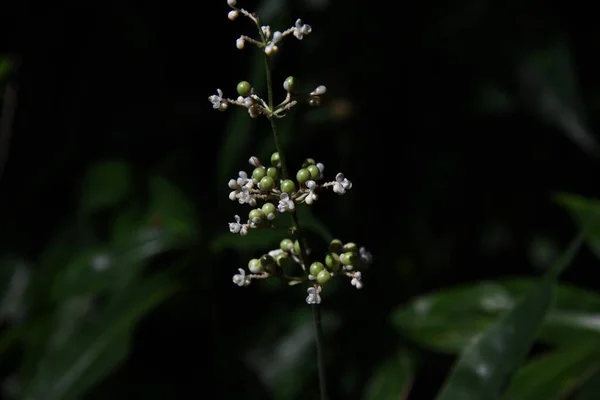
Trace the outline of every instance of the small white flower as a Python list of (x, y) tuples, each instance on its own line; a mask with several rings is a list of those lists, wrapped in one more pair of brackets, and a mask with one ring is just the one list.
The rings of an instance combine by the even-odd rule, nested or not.
[(336, 176), (336, 181), (333, 186), (333, 191), (338, 194), (342, 195), (343, 194), (348, 190), (352, 188), (352, 182), (347, 179), (346, 179), (342, 173), (338, 173)]
[(234, 219), (235, 217), (236, 222), (230, 223), (229, 224), (229, 229), (231, 233), (239, 233), (243, 225), (243, 224), (240, 223), (240, 219), (239, 215), (235, 215)]
[(365, 263), (368, 264), (372, 264), (373, 260), (373, 257), (371, 253), (363, 246), (364, 247), (360, 247), (359, 251), (360, 255), (360, 259)]
[(363, 286), (363, 284), (361, 280), (361, 272), (355, 272), (351, 281), (351, 285), (356, 287), (357, 289), (361, 289)]
[(236, 45), (237, 49), (241, 50), (244, 49), (245, 45), (245, 40), (243, 36), (239, 36), (241, 37), (236, 40)]
[(255, 167), (260, 167), (262, 165), (259, 160), (256, 156), (251, 156), (249, 160), (249, 164)]
[(274, 44), (271, 43), (266, 46), (265, 47), (265, 54), (270, 55), (275, 54), (278, 52), (279, 48)]
[(319, 294), (317, 289), (314, 287), (309, 287), (307, 290), (308, 295), (305, 301), (309, 304), (320, 304), (321, 302), (321, 298)]
[(271, 43), (275, 44), (281, 40), (282, 38), (282, 33), (279, 31), (275, 31), (273, 34), (273, 38), (271, 42)]
[(236, 19), (239, 15), (239, 12), (237, 10), (233, 10), (228, 13), (228, 19), (232, 21)]
[(306, 182), (306, 186), (309, 190), (309, 192), (305, 199), (306, 204), (312, 205), (311, 204), (318, 199), (318, 195), (314, 192), (318, 187), (315, 181), (311, 180), (310, 180)]
[(237, 183), (240, 187), (245, 185), (248, 181), (249, 180), (248, 177), (247, 173), (244, 171), (239, 171), (237, 181)]
[(279, 212), (283, 213), (287, 211), (291, 211), (295, 209), (295, 204), (294, 202), (287, 193), (282, 193), (280, 197), (280, 202), (279, 200), (278, 208)]
[(301, 19), (297, 19), (294, 29), (293, 34), (298, 40), (302, 40), (304, 36), (310, 34), (312, 30), (311, 26), (306, 24), (302, 23)]
[(270, 38), (271, 34), (270, 26), (263, 26), (262, 25), (261, 30), (267, 39)]
[(316, 165), (318, 168), (320, 172), (320, 174), (319, 179), (323, 179), (324, 175), (324, 171), (325, 167), (323, 163), (317, 163)]
[(232, 281), (237, 285), (241, 287), (244, 286), (248, 286), (250, 283), (250, 278), (246, 276), (244, 269), (238, 268), (239, 274), (234, 275)]
[(228, 6), (233, 7), (236, 5), (236, 0), (227, 0), (227, 2)]
[(223, 92), (219, 89), (217, 89), (217, 95), (212, 95), (208, 97), (209, 101), (213, 104), (213, 108), (218, 110), (220, 111), (224, 111), (228, 108), (227, 100), (223, 98)]
[(275, 258), (280, 254), (286, 253), (281, 249), (276, 249), (268, 252), (268, 253), (271, 257)]

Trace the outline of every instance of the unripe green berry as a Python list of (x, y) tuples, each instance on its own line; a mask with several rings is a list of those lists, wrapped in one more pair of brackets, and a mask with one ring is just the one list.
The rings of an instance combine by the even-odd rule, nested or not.
[(260, 181), (265, 175), (266, 177), (266, 169), (263, 167), (257, 167), (253, 170), (252, 174), (252, 178), (256, 180), (256, 181)]
[(311, 275), (316, 277), (324, 268), (323, 264), (320, 262), (313, 262), (310, 267), (310, 273)]
[(274, 167), (269, 167), (267, 170), (267, 176), (269, 176), (275, 180), (275, 181), (278, 180), (279, 176), (279, 172), (278, 168)]
[(275, 205), (273, 203), (267, 202), (261, 208), (264, 215), (268, 217), (270, 214), (274, 214), (276, 209)]
[(258, 274), (263, 272), (265, 270), (258, 259), (251, 259), (248, 264), (248, 267), (251, 273)]
[(339, 254), (342, 252), (342, 248), (343, 246), (341, 240), (337, 239), (333, 239), (330, 243), (329, 246), (329, 250), (333, 253)]
[(308, 170), (310, 174), (311, 179), (315, 180), (319, 178), (321, 174), (321, 173), (319, 169), (316, 165), (310, 165), (306, 167), (306, 170)]
[(310, 165), (316, 165), (316, 161), (315, 160), (311, 158), (306, 158), (308, 159), (305, 159), (302, 165), (302, 168), (305, 168), (309, 166)]
[(349, 243), (344, 244), (342, 248), (343, 251), (346, 252), (350, 252), (357, 253), (358, 249), (358, 247), (355, 243), (351, 242), (347, 242)]
[(325, 270), (320, 271), (317, 276), (316, 279), (319, 284), (323, 285), (329, 281), (331, 277), (331, 276), (330, 272), (324, 269)]
[(276, 152), (272, 153), (270, 160), (273, 166), (278, 168), (282, 166), (282, 165), (279, 152)]
[(351, 265), (355, 265), (356, 260), (356, 256), (354, 253), (350, 252), (347, 252), (340, 255), (340, 260), (342, 264), (346, 266)]
[(275, 258), (275, 260), (278, 266), (282, 268), (286, 268), (291, 265), (292, 260), (288, 255), (287, 253), (279, 253)]
[(249, 212), (249, 220), (255, 223), (260, 224), (264, 218), (264, 214), (262, 210), (260, 209), (254, 209)]
[(295, 93), (297, 90), (297, 86), (296, 82), (295, 77), (291, 76), (289, 76), (284, 82), (283, 86), (286, 91), (291, 93)]
[(328, 268), (334, 271), (336, 271), (339, 269), (340, 265), (341, 264), (339, 255), (335, 253), (328, 253), (325, 258), (325, 263)]
[(287, 252), (293, 250), (293, 248), (294, 244), (292, 240), (288, 238), (284, 239), (280, 242), (280, 247), (282, 250)]
[(287, 179), (281, 182), (281, 191), (285, 193), (292, 194), (296, 189), (294, 182), (291, 180)]
[(246, 97), (250, 95), (252, 91), (252, 87), (250, 83), (246, 81), (242, 81), (238, 83), (237, 87), (237, 91), (240, 96)]
[(263, 176), (260, 180), (258, 185), (260, 189), (266, 191), (270, 191), (274, 188), (275, 184), (275, 183), (272, 177), (268, 176)]
[(301, 249), (300, 244), (298, 240), (297, 239), (294, 243), (293, 252), (294, 254), (299, 255), (301, 254)]
[(260, 264), (264, 267), (262, 268), (267, 268), (270, 266), (271, 266), (275, 265), (275, 261), (273, 257), (267, 253), (260, 258)]
[(296, 177), (297, 181), (302, 184), (306, 183), (310, 178), (311, 176), (310, 172), (306, 169), (302, 168), (297, 172)]

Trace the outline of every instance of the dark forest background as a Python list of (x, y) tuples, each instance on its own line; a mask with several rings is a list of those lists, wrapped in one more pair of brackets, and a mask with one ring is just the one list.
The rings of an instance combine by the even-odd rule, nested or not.
[[(25, 3), (3, 4), (0, 76), (3, 127), (0, 133), (0, 379), (5, 399), (198, 398), (317, 399), (316, 363), (310, 312), (305, 302), (305, 288), (263, 281), (242, 289), (230, 282), (238, 267), (278, 245), (276, 236), (256, 234), (241, 238), (229, 233), (227, 223), (248, 210), (228, 199), (227, 181), (248, 165), (251, 154), (266, 160), (274, 150), (267, 120), (249, 118), (245, 110), (214, 111), (206, 98), (220, 88), (231, 98), (240, 79), (264, 87), (261, 59), (255, 48), (235, 49), (236, 37), (255, 34), (248, 19), (228, 20), (225, 0), (205, 2), (63, 2), (34, 9)], [(296, 107), (280, 125), (290, 165), (298, 167), (307, 156), (323, 163), (331, 179), (341, 170), (355, 187), (345, 196), (324, 195), (302, 215), (317, 249), (331, 236), (367, 246), (376, 262), (363, 274), (365, 287), (359, 292), (341, 279), (323, 294), (326, 361), (332, 399), (431, 399), (438, 392), (464, 344), (510, 308), (533, 280), (545, 271), (579, 230), (568, 210), (598, 195), (600, 79), (600, 31), (586, 10), (571, 3), (530, 1), (466, 1), (401, 3), (323, 0), (238, 0), (240, 6), (258, 12), (273, 29), (284, 29), (300, 18), (314, 29), (303, 41), (287, 40), (277, 56), (274, 73), (277, 95), (283, 97), (282, 80), (294, 74), (305, 91), (324, 83), (329, 88), (322, 108)], [(600, 301), (594, 246), (584, 248), (561, 278), (567, 312), (586, 313), (586, 322), (535, 344), (530, 356), (539, 358), (559, 347), (569, 355), (581, 336), (597, 335)], [(532, 375), (570, 382), (569, 393), (594, 380), (600, 357), (589, 358), (577, 371), (561, 375), (565, 358)], [(440, 291), (448, 293), (428, 315), (416, 299)]]

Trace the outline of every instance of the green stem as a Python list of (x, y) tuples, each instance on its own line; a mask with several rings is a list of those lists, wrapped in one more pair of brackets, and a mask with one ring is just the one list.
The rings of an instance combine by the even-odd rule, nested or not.
[[(320, 305), (314, 304), (312, 306), (316, 345), (320, 395), (321, 400), (326, 400), (327, 396), (325, 370), (323, 351), (323, 342), (322, 321), (320, 309)], [(294, 209), (291, 213), (291, 217), (295, 235), (300, 247), (300, 260), (304, 266), (305, 272), (308, 276), (309, 270), (309, 266), (306, 242), (302, 234), (296, 211)], [(267, 116), (270, 122), (271, 128), (276, 149), (280, 157), (282, 174), (284, 179), (288, 179), (289, 175), (286, 163), (285, 154), (279, 140), (275, 120), (276, 116), (272, 114)], [(274, 113), (274, 100), (272, 78), (269, 57), (264, 53), (269, 112)], [(257, 23), (263, 43), (266, 45), (266, 39), (263, 34), (259, 24)]]

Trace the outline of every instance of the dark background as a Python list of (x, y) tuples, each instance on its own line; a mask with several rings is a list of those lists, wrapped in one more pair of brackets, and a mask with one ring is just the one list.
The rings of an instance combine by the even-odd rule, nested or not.
[[(299, 105), (281, 125), (290, 165), (298, 166), (306, 156), (324, 163), (331, 179), (341, 170), (355, 185), (346, 196), (322, 195), (312, 210), (337, 238), (366, 245), (376, 260), (364, 275), (365, 289), (356, 292), (344, 281), (324, 294), (327, 360), (332, 398), (358, 398), (375, 367), (405, 340), (388, 322), (388, 313), (417, 294), (450, 285), (514, 275), (537, 275), (576, 233), (568, 214), (553, 201), (553, 193), (564, 191), (595, 197), (598, 156), (596, 111), (600, 105), (598, 73), (600, 34), (574, 5), (534, 1), (428, 2), (393, 6), (379, 2), (315, 0), (239, 2), (240, 7), (265, 11), (265, 22), (282, 30), (300, 17), (314, 29), (303, 41), (288, 38), (278, 55), (274, 73), (277, 96), (283, 96), (280, 82), (294, 74), (308, 92), (321, 83), (328, 87), (325, 104), (317, 111)], [(0, 253), (15, 255), (35, 264), (51, 239), (76, 213), (85, 172), (93, 163), (109, 159), (125, 160), (135, 172), (134, 194), (143, 200), (145, 177), (160, 172), (185, 194), (195, 210), (199, 239), (187, 247), (153, 259), (149, 269), (169, 272), (182, 287), (136, 325), (129, 357), (89, 391), (90, 398), (201, 398), (210, 391), (218, 397), (269, 398), (247, 354), (259, 350), (271, 355), (278, 341), (301, 328), (306, 313), (303, 290), (259, 283), (243, 290), (230, 283), (233, 273), (270, 247), (253, 246), (247, 253), (232, 246), (216, 252), (214, 242), (228, 233), (227, 223), (247, 211), (227, 199), (227, 180), (246, 168), (250, 154), (266, 159), (274, 149), (266, 120), (252, 120), (242, 111), (215, 112), (206, 98), (220, 88), (232, 98), (238, 81), (261, 76), (262, 70), (252, 73), (252, 47), (237, 51), (234, 40), (241, 34), (254, 35), (248, 19), (226, 20), (227, 2), (121, 2), (96, 4), (66, 3), (35, 10), (24, 5), (9, 7), (6, 54), (17, 55), (18, 69), (5, 80), (18, 86), (18, 101), (5, 170), (0, 179)], [(454, 358), (422, 350), (412, 398), (431, 398), (445, 377)], [(315, 398), (316, 378), (313, 346), (309, 345), (298, 363), (285, 398)], [(563, 280), (596, 290), (594, 261), (585, 251), (578, 263), (566, 273)], [(2, 358), (2, 375), (12, 377), (23, 357), (22, 348)], [(170, 271), (170, 264), (183, 260), (178, 268)], [(51, 286), (53, 272), (42, 279)], [(32, 276), (44, 273), (33, 267)], [(102, 225), (102, 216), (92, 222)]]

